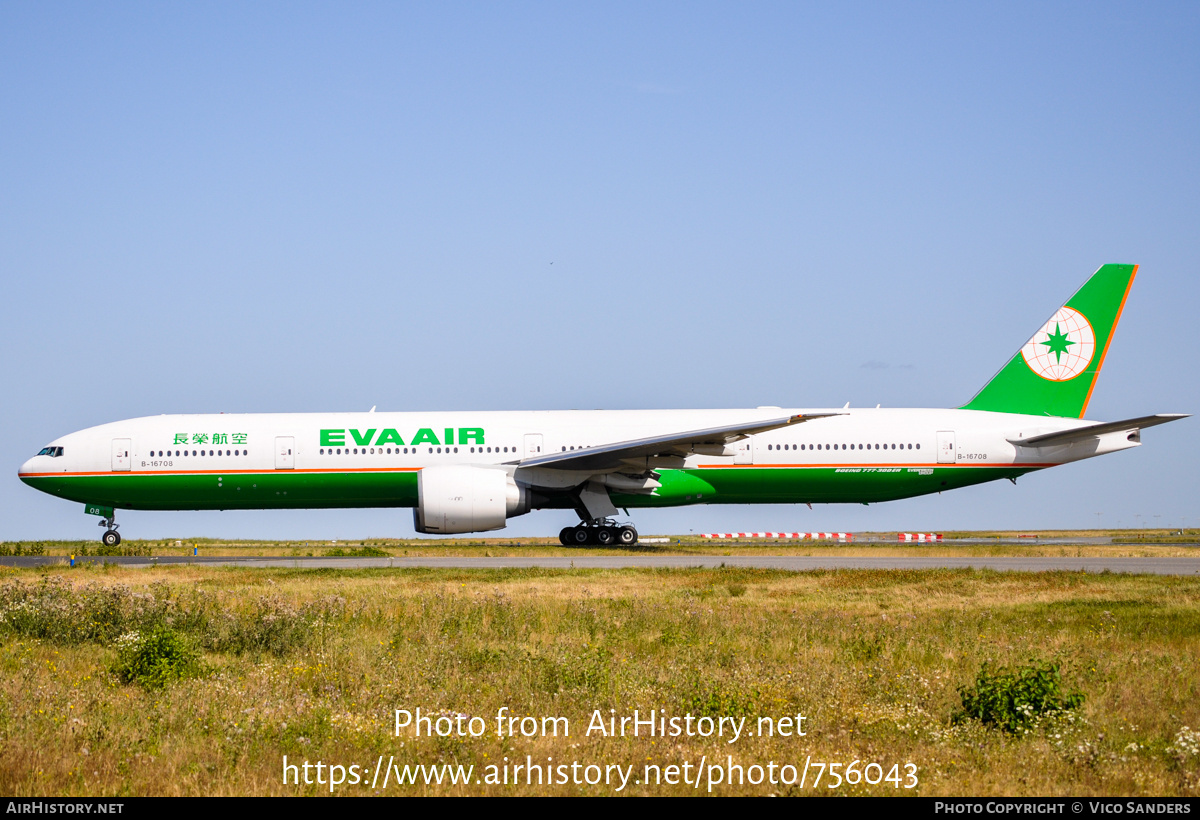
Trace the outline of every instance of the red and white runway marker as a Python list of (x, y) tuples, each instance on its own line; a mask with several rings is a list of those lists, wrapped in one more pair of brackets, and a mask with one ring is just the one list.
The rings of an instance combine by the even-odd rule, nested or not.
[(898, 533), (898, 541), (903, 542), (938, 542), (942, 541), (943, 537), (942, 533)]

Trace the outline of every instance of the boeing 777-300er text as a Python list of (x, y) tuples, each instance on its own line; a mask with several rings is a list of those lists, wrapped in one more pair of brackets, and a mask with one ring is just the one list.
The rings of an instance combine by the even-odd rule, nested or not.
[(1041, 469), (1138, 446), (1143, 428), (1182, 418), (1183, 414), (1159, 414), (1106, 423), (1082, 419), (1136, 272), (1136, 265), (1105, 265), (1031, 337), (971, 401), (957, 409), (797, 409), (598, 411), (165, 415), (104, 424), (58, 438), (19, 468), (20, 479), (40, 491), (84, 504), (87, 512), (101, 517), (106, 545), (120, 543), (114, 509), (166, 510), (367, 507), (413, 507), (416, 531), (436, 535), (501, 530), (508, 518), (545, 508), (574, 509), (582, 524), (561, 531), (563, 544), (636, 544), (637, 530), (614, 520), (618, 509), (706, 504), (883, 502), (1019, 476)]

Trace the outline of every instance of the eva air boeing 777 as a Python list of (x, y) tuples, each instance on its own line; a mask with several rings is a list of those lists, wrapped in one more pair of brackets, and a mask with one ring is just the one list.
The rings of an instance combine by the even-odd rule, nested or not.
[(794, 409), (599, 411), (166, 415), (104, 424), (58, 438), (20, 467), (19, 478), (41, 492), (83, 503), (87, 512), (102, 517), (105, 544), (119, 544), (115, 509), (161, 510), (368, 507), (413, 507), (417, 532), (447, 534), (502, 530), (508, 518), (545, 508), (575, 509), (582, 523), (559, 534), (564, 544), (635, 544), (637, 530), (614, 520), (618, 509), (706, 504), (883, 502), (1002, 479), (1140, 445), (1141, 429), (1185, 416), (1159, 414), (1108, 423), (1082, 419), (1137, 269), (1133, 265), (1102, 266), (1074, 296), (1053, 314), (971, 401), (956, 409)]

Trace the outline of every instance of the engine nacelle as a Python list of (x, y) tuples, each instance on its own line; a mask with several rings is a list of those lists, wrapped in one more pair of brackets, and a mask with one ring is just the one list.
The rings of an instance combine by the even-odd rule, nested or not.
[(414, 526), (418, 533), (452, 534), (497, 530), (505, 527), (507, 518), (524, 514), (531, 509), (531, 497), (526, 487), (515, 482), (511, 475), (502, 470), (482, 467), (445, 465), (422, 468), (418, 473), (418, 503), (414, 511)]

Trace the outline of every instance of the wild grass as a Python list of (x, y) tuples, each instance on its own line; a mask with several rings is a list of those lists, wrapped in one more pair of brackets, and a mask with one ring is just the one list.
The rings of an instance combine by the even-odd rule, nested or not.
[(952, 717), (952, 723), (961, 724), (970, 720), (977, 720), (986, 726), (996, 728), (1014, 735), (1031, 733), (1046, 719), (1077, 708), (1083, 703), (1085, 697), (1081, 693), (1062, 694), (1061, 677), (1057, 663), (1030, 663), (1015, 669), (992, 668), (987, 664), (980, 670), (973, 686), (959, 686), (958, 691), (964, 707)]
[(117, 657), (112, 669), (113, 674), (124, 684), (135, 683), (147, 689), (165, 688), (174, 682), (198, 675), (202, 668), (198, 652), (189, 639), (170, 627), (158, 626), (147, 633), (131, 632), (124, 634), (115, 642)]
[[(0, 792), (11, 795), (246, 794), (328, 793), (328, 786), (282, 784), (282, 758), (374, 766), (379, 754), (403, 764), (457, 762), (481, 767), (508, 757), (641, 765), (733, 757), (742, 762), (852, 761), (917, 764), (920, 794), (1197, 795), (1200, 784), (1200, 674), (1200, 580), (1176, 577), (968, 571), (574, 570), (271, 570), (182, 566), (138, 570), (109, 567), (79, 571), (0, 571)], [(977, 686), (981, 671), (1030, 665), (1054, 665), (1063, 691), (1084, 696), (1074, 709), (1052, 709), (1017, 735), (953, 716), (964, 708), (960, 688)], [(670, 738), (584, 736), (592, 713), (628, 715), (634, 710), (717, 717), (806, 716), (806, 737)], [(169, 630), (196, 651), (200, 667), (151, 687), (122, 681), (122, 635)], [(420, 708), (425, 714), (482, 716), (489, 731), (481, 738), (394, 736), (394, 710)], [(605, 786), (446, 786), (389, 788), (388, 794), (611, 794)], [(567, 716), (570, 737), (496, 737), (493, 719), (502, 707), (519, 716)], [(834, 792), (809, 784), (802, 793), (892, 794), (891, 784), (846, 786)], [(786, 786), (746, 785), (718, 789), (721, 794), (790, 793)], [(691, 786), (631, 786), (633, 794), (695, 793)], [(339, 793), (369, 794), (369, 787), (345, 785)]]

